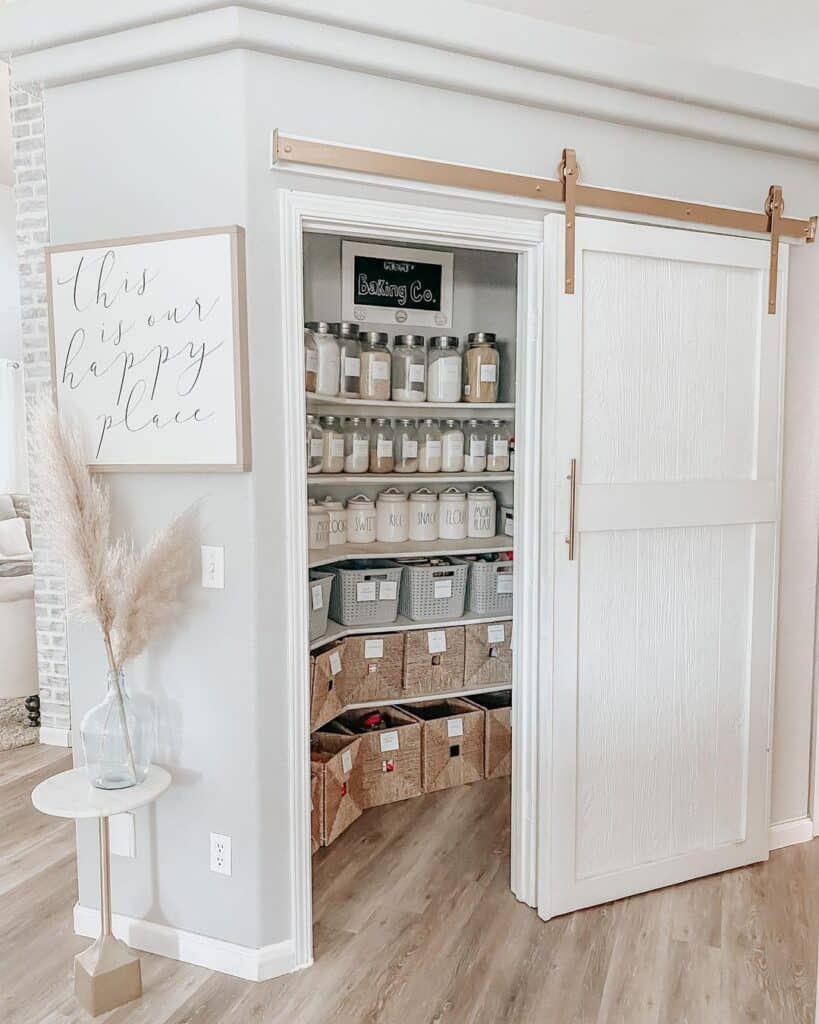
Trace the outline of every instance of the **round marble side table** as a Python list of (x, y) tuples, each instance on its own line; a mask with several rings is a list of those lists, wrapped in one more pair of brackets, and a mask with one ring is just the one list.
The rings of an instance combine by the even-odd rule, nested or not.
[(75, 957), (74, 981), (76, 999), (93, 1017), (142, 996), (140, 960), (128, 947), (113, 936), (111, 928), (111, 904), (109, 816), (130, 811), (153, 802), (168, 788), (172, 779), (166, 769), (151, 765), (144, 782), (132, 787), (118, 790), (102, 790), (91, 787), (84, 768), (75, 769), (52, 776), (41, 783), (32, 791), (32, 802), (40, 812), (53, 816), (77, 819), (97, 818), (99, 822), (101, 912), (101, 931), (94, 943)]

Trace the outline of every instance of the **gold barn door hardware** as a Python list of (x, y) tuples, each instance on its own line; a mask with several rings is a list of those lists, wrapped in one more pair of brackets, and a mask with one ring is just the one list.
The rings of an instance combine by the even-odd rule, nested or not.
[(768, 299), (768, 314), (775, 314), (777, 306), (778, 262), (781, 222), (784, 211), (784, 204), (781, 186), (771, 185), (765, 206), (769, 219), (770, 245), (769, 280)]
[[(759, 212), (715, 206), (611, 189), (580, 183), (575, 150), (564, 149), (558, 179), (498, 171), (283, 135), (276, 130), (272, 142), (273, 165), (297, 164), (354, 173), (368, 174), (444, 187), (491, 192), (496, 194), (542, 200), (565, 205), (567, 222), (565, 292), (573, 295), (575, 286), (574, 232), (577, 206), (710, 226), (730, 231), (771, 235), (771, 268), (769, 280), (769, 313), (776, 310), (776, 267), (772, 265), (778, 261), (778, 241), (783, 238), (800, 238), (809, 244), (816, 240), (817, 218), (785, 218), (781, 190), (778, 186), (771, 188), (765, 209)], [(770, 200), (775, 188), (779, 189), (777, 202)]]

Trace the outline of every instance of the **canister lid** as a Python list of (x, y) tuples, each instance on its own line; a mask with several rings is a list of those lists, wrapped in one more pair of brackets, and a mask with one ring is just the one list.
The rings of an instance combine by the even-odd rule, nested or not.
[(310, 321), (305, 323), (305, 329), (318, 333), (331, 333), (331, 324), (321, 321)]
[(344, 337), (357, 338), (359, 334), (359, 328), (357, 324), (353, 322), (330, 322), (328, 326), (331, 332), (335, 334), (339, 337)]
[(428, 488), (420, 488), (409, 495), (410, 501), (416, 500), (420, 501), (424, 500), (429, 501), (430, 499), (437, 500), (436, 498)]
[(344, 509), (344, 502), (340, 500), (328, 497), (324, 499), (322, 504), (327, 510), (340, 511)]
[(407, 496), (397, 488), (394, 487), (388, 488), (378, 494), (378, 500), (382, 500), (390, 502), (403, 502), (407, 500)]
[(395, 335), (393, 341), (395, 346), (423, 346), (424, 342), (424, 336), (415, 334), (398, 334), (400, 335)]
[(492, 332), (472, 332), (467, 335), (468, 344), (471, 345), (494, 344), (496, 341), (496, 334)]
[(465, 501), (466, 496), (463, 492), (456, 488), (450, 487), (441, 492), (438, 497), (438, 501)]
[(468, 497), (483, 500), (491, 498), (492, 501), (495, 501), (495, 496), (490, 490), (483, 486), (479, 485), (468, 492)]
[(348, 509), (352, 506), (357, 506), (371, 508), (374, 506), (373, 500), (368, 496), (364, 494), (358, 494), (348, 499), (347, 503)]
[(375, 346), (382, 346), (386, 347), (388, 342), (388, 336), (387, 332), (369, 331), (364, 332), (359, 332), (358, 337), (361, 342), (367, 344)]
[(430, 338), (430, 349), (450, 350), (459, 348), (460, 339), (456, 336), (436, 336)]

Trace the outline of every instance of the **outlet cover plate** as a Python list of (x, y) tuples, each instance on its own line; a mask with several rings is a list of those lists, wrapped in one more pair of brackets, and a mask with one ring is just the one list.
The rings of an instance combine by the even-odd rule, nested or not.
[(220, 546), (211, 546), (201, 545), (201, 555), (202, 587), (214, 589), (224, 589), (224, 548)]
[(210, 868), (213, 872), (229, 876), (232, 874), (232, 861), (231, 838), (222, 834), (210, 833)]

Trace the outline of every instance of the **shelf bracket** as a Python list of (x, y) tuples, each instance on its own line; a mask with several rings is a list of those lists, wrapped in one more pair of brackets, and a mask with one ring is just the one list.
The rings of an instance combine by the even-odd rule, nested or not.
[(781, 231), (781, 222), (784, 211), (784, 204), (781, 186), (771, 185), (765, 205), (765, 210), (768, 216), (771, 242), (769, 273), (768, 311), (769, 315), (775, 314), (777, 309), (777, 291), (779, 246)]
[(565, 249), (564, 290), (565, 294), (574, 294), (575, 288), (575, 230), (576, 192), (579, 175), (579, 167), (577, 163), (575, 149), (564, 149), (561, 162), (558, 168), (558, 177), (563, 187), (563, 200), (565, 207)]

